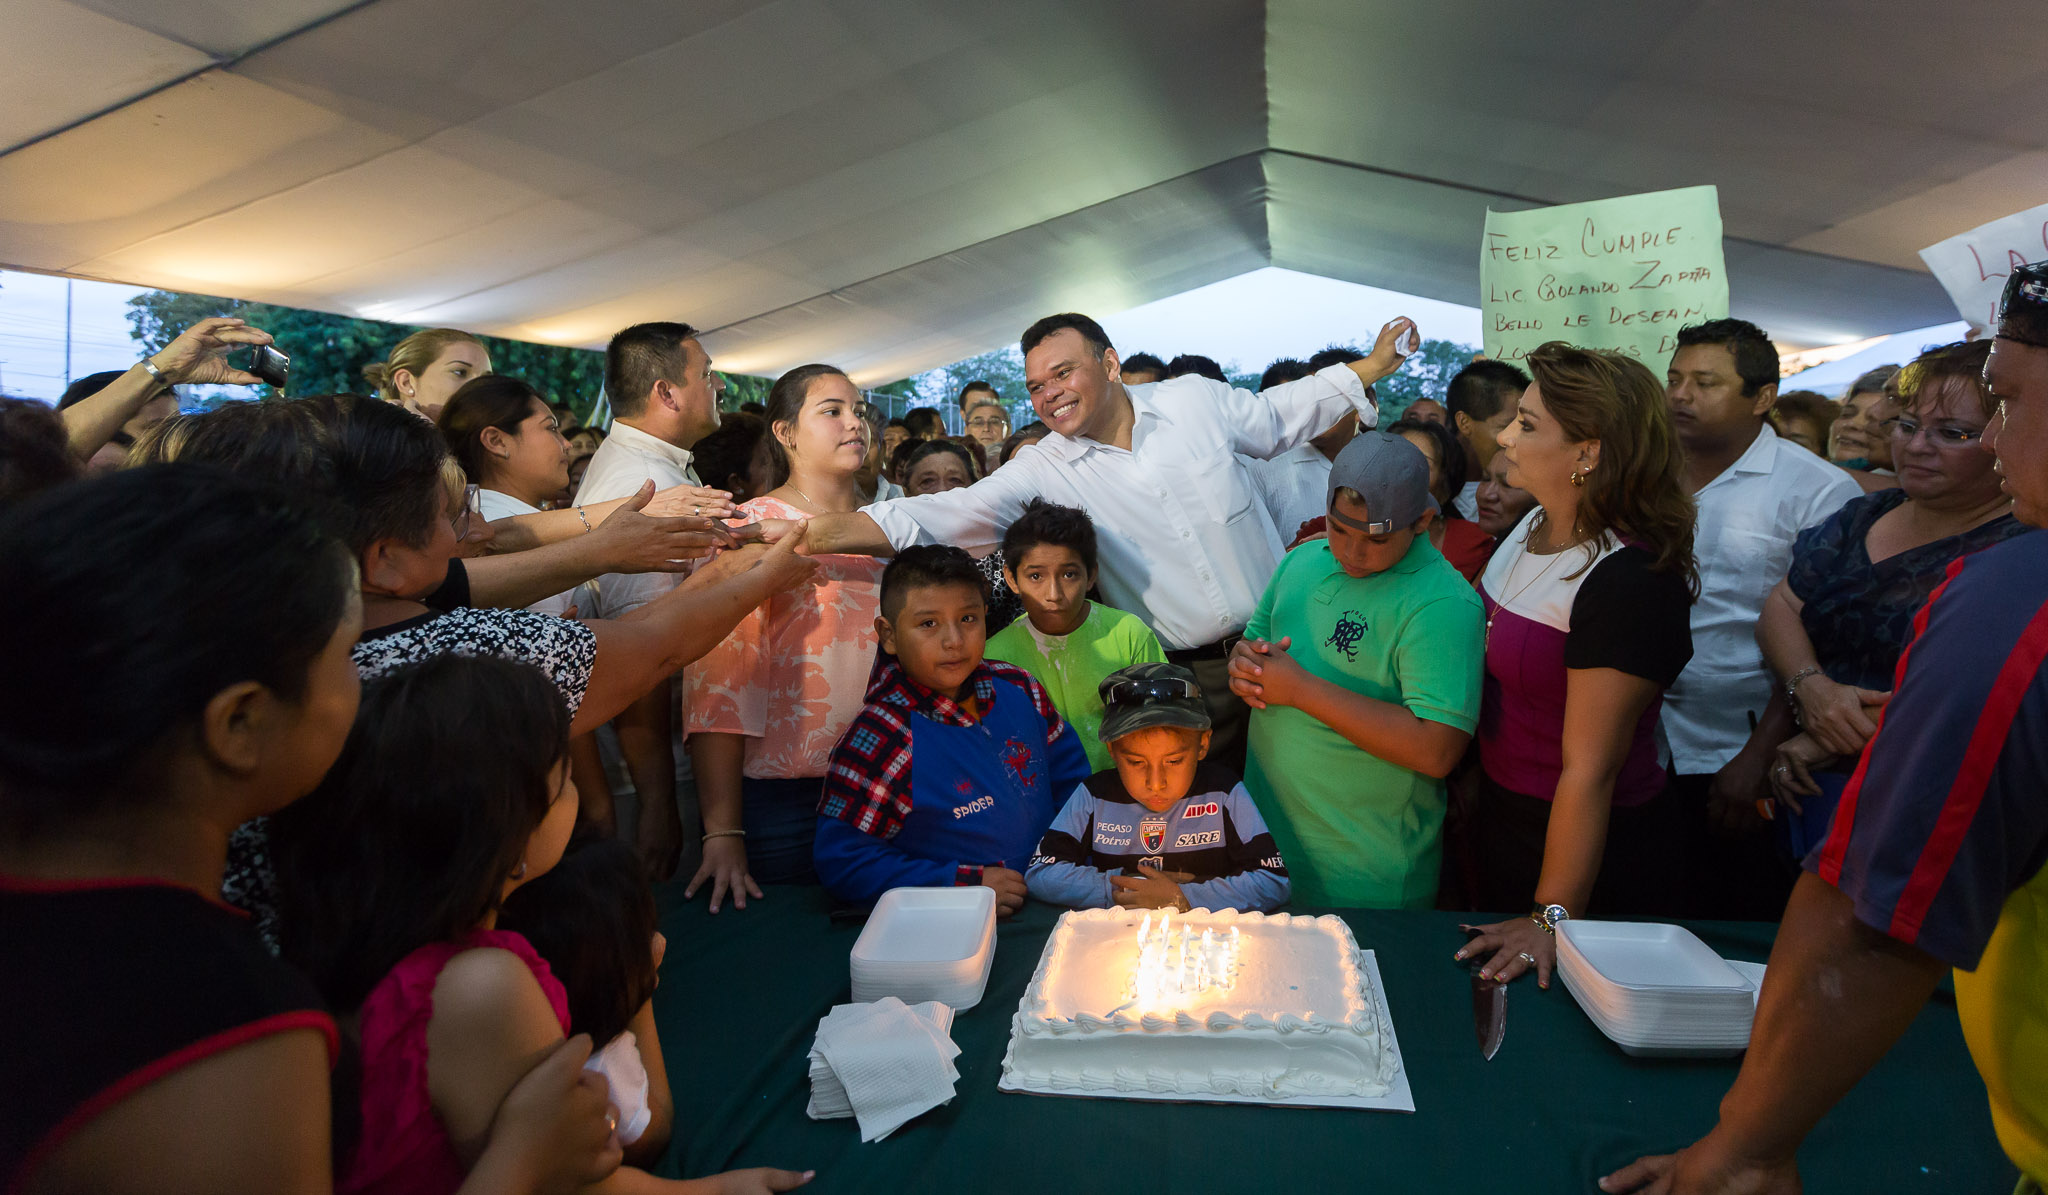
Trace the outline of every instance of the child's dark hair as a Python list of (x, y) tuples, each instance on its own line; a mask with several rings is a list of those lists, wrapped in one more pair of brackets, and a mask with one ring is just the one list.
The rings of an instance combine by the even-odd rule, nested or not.
[(598, 1047), (618, 1037), (654, 992), (656, 976), (651, 944), (657, 925), (656, 905), (639, 856), (634, 848), (618, 838), (590, 836), (574, 840), (559, 863), (546, 874), (514, 891), (503, 904), (497, 927), (522, 933), (567, 989), (572, 1030), (589, 1033)]
[(991, 599), (986, 580), (973, 558), (960, 548), (946, 545), (918, 545), (900, 551), (886, 567), (881, 581), (880, 606), (883, 617), (893, 621), (902, 608), (908, 592), (913, 588), (952, 585), (970, 586), (987, 602)]
[(694, 461), (700, 476), (712, 488), (728, 488), (733, 477), (748, 478), (753, 457), (763, 436), (767, 434), (767, 424), (764, 418), (740, 410), (722, 414), (719, 428), (697, 442), (693, 449)]
[(272, 854), (278, 882), (282, 956), (309, 976), (338, 1015), (348, 1016), (405, 955), (424, 945), (460, 938), (497, 907), (502, 887), (555, 798), (549, 774), (566, 753), (569, 717), (561, 692), (531, 664), (491, 657), (444, 654), (365, 684), (358, 716), (342, 754), (314, 792), (272, 819)]
[(1009, 568), (1014, 569), (1031, 548), (1044, 544), (1068, 548), (1079, 556), (1085, 569), (1091, 574), (1097, 571), (1097, 537), (1089, 515), (1081, 509), (1055, 504), (1040, 497), (1028, 500), (1019, 518), (1009, 526), (1002, 539), (1002, 553)]

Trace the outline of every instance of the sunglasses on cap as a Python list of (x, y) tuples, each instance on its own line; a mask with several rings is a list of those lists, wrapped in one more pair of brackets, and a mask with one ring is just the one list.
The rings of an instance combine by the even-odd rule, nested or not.
[[(2019, 266), (2011, 273), (2002, 293), (1998, 308), (1998, 318), (2002, 322), (2008, 313), (2021, 306), (2048, 312), (2048, 261)], [(2048, 347), (2028, 338), (2008, 335), (2003, 338), (2041, 347)]]
[(1133, 705), (1162, 700), (1200, 699), (1203, 691), (1195, 682), (1178, 678), (1162, 677), (1150, 679), (1119, 681), (1108, 689), (1105, 699), (1106, 705)]

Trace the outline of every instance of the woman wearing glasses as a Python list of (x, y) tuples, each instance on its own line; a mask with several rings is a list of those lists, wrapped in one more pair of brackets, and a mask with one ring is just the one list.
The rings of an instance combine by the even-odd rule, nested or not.
[(1989, 338), (1931, 348), (1898, 372), (1900, 410), (1884, 424), (1899, 487), (1866, 494), (1797, 537), (1787, 577), (1769, 595), (1758, 622), (1757, 640), (1798, 714), (1804, 729), (1779, 744), (1768, 776), (1773, 791), (1795, 816), (1784, 819), (1795, 857), (1802, 855), (1825, 826), (1856, 759), (1875, 730), (1876, 711), (1889, 697), (1900, 652), (1912, 633), (1912, 621), (1956, 558), (2029, 531), (2015, 520), (1981, 437), (1994, 407), (1981, 380), (1992, 342)]

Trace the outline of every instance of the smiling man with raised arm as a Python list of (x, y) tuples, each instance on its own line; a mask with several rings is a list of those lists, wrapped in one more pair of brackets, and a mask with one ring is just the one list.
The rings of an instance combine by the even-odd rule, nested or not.
[(1369, 356), (1256, 394), (1194, 374), (1142, 386), (1123, 383), (1117, 352), (1094, 319), (1069, 312), (1040, 319), (1022, 335), (1026, 382), (1034, 409), (1053, 434), (1017, 453), (1005, 467), (967, 488), (873, 504), (860, 512), (813, 519), (809, 534), (817, 552), (888, 554), (914, 544), (949, 543), (975, 553), (993, 549), (1032, 497), (1086, 509), (1099, 533), (1100, 589), (1111, 605), (1133, 612), (1153, 628), (1173, 661), (1196, 671), (1216, 725), (1213, 755), (1241, 768), (1247, 709), (1228, 689), (1227, 657), (1283, 555), (1284, 544), (1238, 455), (1264, 459), (1306, 443), (1356, 410), (1366, 428), (1377, 420), (1366, 386), (1394, 372), (1418, 339), (1412, 320), (1398, 318), (1383, 327)]

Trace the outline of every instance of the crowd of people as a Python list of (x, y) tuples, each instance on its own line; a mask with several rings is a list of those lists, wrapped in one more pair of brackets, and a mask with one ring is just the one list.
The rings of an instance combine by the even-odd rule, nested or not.
[(1783, 919), (1750, 1054), (1712, 1132), (1691, 1149), (1610, 1175), (1606, 1190), (1795, 1190), (1797, 1141), (1884, 1051), (1948, 968), (2001, 1140), (2027, 1176), (2048, 1177), (2048, 807), (2039, 796), (2048, 732), (2048, 416), (2048, 269), (2015, 274), (1995, 337), (1944, 345), (1858, 381), (1845, 401), (1780, 394), (1778, 353), (1762, 329), (1731, 318), (1685, 327), (1666, 363), (1551, 342), (1519, 362), (1474, 359), (1436, 396), (1384, 414), (1374, 385), (1401, 369), (1414, 324), (1270, 366), (1252, 391), (1203, 356), (1122, 355), (1087, 315), (1048, 315), (1021, 336), (1030, 425), (985, 381), (958, 393), (959, 436), (929, 407), (887, 422), (843, 369), (811, 363), (782, 374), (757, 409), (722, 412), (714, 359), (687, 323), (635, 324), (607, 346), (605, 429), (493, 365), (481, 341), (453, 328), (416, 332), (362, 372), (373, 393), (280, 398), (179, 415), (173, 386), (255, 383), (230, 357), (271, 337), (237, 319), (206, 319), (130, 370), (82, 379), (57, 407), (0, 398), (0, 650), (10, 670), (0, 725), (0, 1004), (24, 1040), (0, 1062), (0, 1183), (21, 1190), (790, 1190), (809, 1175), (765, 1169), (670, 1183), (647, 1174), (677, 1131), (652, 1004), (663, 954), (649, 881), (736, 912), (774, 885), (817, 885), (851, 908), (900, 886), (988, 886), (1005, 917), (1024, 907), (1461, 909), (1484, 914), (1452, 950), (1490, 979), (1552, 981), (1557, 926), (1574, 917)]

